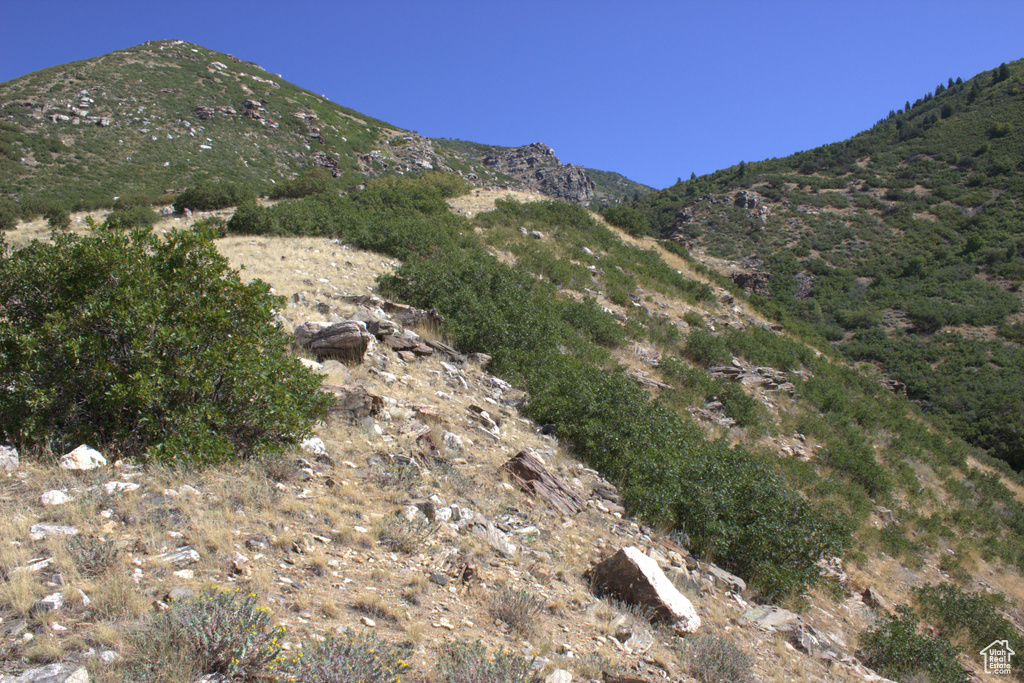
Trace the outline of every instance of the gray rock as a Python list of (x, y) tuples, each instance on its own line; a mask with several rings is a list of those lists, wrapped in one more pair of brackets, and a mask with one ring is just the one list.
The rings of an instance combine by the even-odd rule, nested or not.
[(741, 593), (746, 590), (746, 585), (743, 579), (728, 572), (710, 563), (705, 569), (716, 585), (721, 585), (725, 590), (735, 593)]
[(38, 614), (57, 611), (63, 606), (65, 600), (63, 592), (55, 592), (35, 602), (32, 606), (30, 610), (32, 614)]
[(449, 577), (445, 574), (438, 572), (431, 572), (429, 578), (431, 582), (439, 586), (446, 586), (449, 582)]
[(475, 523), (472, 530), (474, 534), (488, 542), (492, 548), (504, 557), (511, 558), (515, 556), (517, 549), (515, 545), (510, 542), (506, 534), (496, 527), (488, 520), (482, 520)]
[(19, 468), (20, 464), (19, 454), (16, 448), (10, 445), (2, 445), (0, 448), (0, 471), (7, 472), (14, 472)]
[(199, 553), (190, 546), (185, 545), (178, 548), (176, 550), (165, 553), (157, 557), (159, 561), (176, 566), (186, 566), (200, 561), (201, 557)]
[(30, 534), (41, 537), (64, 535), (73, 536), (78, 535), (79, 531), (76, 527), (63, 525), (34, 524), (30, 528)]
[(89, 683), (90, 679), (86, 667), (75, 664), (56, 663), (28, 670), (16, 677), (0, 676), (0, 683)]
[(41, 494), (40, 499), (41, 504), (45, 506), (53, 506), (62, 505), (68, 503), (71, 499), (65, 492), (58, 490), (51, 490)]

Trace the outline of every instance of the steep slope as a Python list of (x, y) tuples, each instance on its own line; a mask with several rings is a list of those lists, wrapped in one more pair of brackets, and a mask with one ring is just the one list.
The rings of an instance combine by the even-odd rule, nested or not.
[(640, 199), (634, 206), (652, 232), (681, 243), (757, 296), (763, 309), (833, 343), (850, 358), (876, 362), (907, 388), (909, 396), (931, 413), (949, 421), (963, 437), (1019, 468), (1024, 467), (1024, 394), (1018, 379), (1023, 370), (1020, 281), (1024, 278), (1024, 249), (1018, 227), (1024, 216), (1024, 63), (1014, 62), (964, 81), (953, 79), (851, 139), (779, 159), (749, 163), (690, 180)]

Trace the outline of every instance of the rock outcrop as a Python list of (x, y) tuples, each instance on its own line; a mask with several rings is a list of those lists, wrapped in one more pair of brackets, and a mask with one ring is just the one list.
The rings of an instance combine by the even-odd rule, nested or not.
[(521, 181), (528, 187), (548, 196), (575, 204), (587, 205), (593, 200), (595, 185), (582, 166), (561, 164), (551, 148), (542, 143), (534, 143), (529, 145), (490, 155), (484, 158), (483, 163), (497, 171)]

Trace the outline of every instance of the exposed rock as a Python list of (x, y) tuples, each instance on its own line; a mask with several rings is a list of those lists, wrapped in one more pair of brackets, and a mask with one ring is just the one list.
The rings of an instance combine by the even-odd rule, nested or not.
[(141, 487), (139, 484), (131, 482), (109, 481), (102, 486), (107, 495), (111, 495), (115, 493), (126, 492), (137, 490)]
[(186, 566), (200, 561), (201, 557), (199, 553), (190, 546), (181, 546), (175, 550), (162, 554), (157, 559), (164, 563), (176, 566)]
[(572, 515), (586, 508), (585, 501), (577, 494), (565, 485), (560, 478), (550, 472), (532, 453), (521, 451), (502, 465), (502, 469), (509, 473), (524, 491), (542, 498), (561, 514)]
[(96, 450), (88, 446), (83, 444), (63, 456), (59, 462), (60, 467), (67, 470), (77, 470), (82, 471), (91, 470), (107, 464), (107, 460)]
[(380, 339), (397, 332), (397, 325), (392, 321), (386, 318), (381, 318), (368, 309), (362, 308), (349, 318), (350, 321), (362, 322), (364, 324), (366, 331)]
[(336, 323), (315, 322), (311, 321), (297, 326), (294, 333), (296, 344), (299, 348), (313, 351), (321, 362), (327, 357), (352, 362), (361, 362), (371, 341), (372, 337), (365, 324), (359, 321), (347, 321)]
[(504, 557), (511, 558), (515, 556), (516, 552), (516, 546), (508, 540), (507, 535), (499, 529), (489, 520), (477, 520), (474, 524), (472, 530), (474, 534), (488, 542), (492, 548)]
[(50, 506), (63, 505), (70, 501), (70, 497), (65, 492), (58, 490), (51, 490), (41, 494), (40, 499), (41, 504), (45, 506)]
[(19, 454), (16, 448), (10, 445), (2, 445), (0, 448), (0, 471), (7, 472), (14, 472), (19, 468), (20, 464)]
[(383, 307), (384, 312), (405, 327), (415, 327), (424, 324), (440, 325), (444, 321), (444, 317), (434, 309), (427, 310), (415, 308), (411, 306), (390, 302), (384, 302)]
[(860, 596), (864, 604), (876, 610), (884, 612), (891, 612), (891, 607), (887, 601), (875, 590), (871, 587), (867, 587)]
[(637, 548), (631, 546), (622, 548), (611, 557), (591, 567), (584, 575), (599, 593), (612, 595), (630, 604), (638, 604), (652, 609), (656, 618), (669, 623), (678, 631), (691, 633), (700, 628), (701, 621), (690, 601), (679, 592), (658, 566), (656, 562)]
[(90, 679), (86, 668), (77, 664), (59, 663), (53, 663), (45, 666), (27, 670), (16, 677), (0, 676), (0, 683), (89, 683)]
[(61, 525), (35, 524), (30, 527), (30, 534), (41, 538), (51, 536), (65, 535), (70, 536), (78, 535), (79, 529), (73, 526)]
[(594, 184), (583, 167), (572, 165), (563, 165), (555, 156), (553, 150), (543, 143), (534, 143), (529, 145), (504, 151), (484, 157), (483, 163), (500, 172), (518, 179), (528, 187), (554, 198), (577, 204), (588, 205), (594, 198)]
[(721, 584), (728, 592), (741, 593), (746, 590), (746, 585), (743, 579), (728, 572), (720, 568), (713, 564), (708, 564), (705, 571), (710, 575), (717, 584)]
[(337, 399), (335, 405), (330, 408), (330, 415), (354, 424), (379, 413), (383, 408), (383, 399), (360, 386), (332, 385), (323, 385), (322, 390), (332, 393)]

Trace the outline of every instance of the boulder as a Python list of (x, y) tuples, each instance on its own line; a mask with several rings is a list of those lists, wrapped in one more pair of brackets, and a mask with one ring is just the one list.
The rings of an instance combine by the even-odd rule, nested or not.
[(591, 567), (584, 575), (598, 593), (612, 595), (630, 604), (638, 604), (653, 610), (655, 618), (669, 623), (679, 632), (692, 633), (700, 628), (701, 621), (690, 601), (676, 589), (654, 560), (637, 548), (630, 546), (622, 548), (611, 557)]
[(321, 363), (326, 357), (351, 362), (361, 362), (373, 338), (364, 322), (351, 320), (337, 323), (329, 323), (312, 321), (304, 323), (296, 327), (294, 335), (296, 344), (299, 348), (313, 352)]
[(728, 572), (710, 563), (705, 569), (714, 582), (723, 586), (728, 592), (741, 593), (746, 590), (746, 585), (743, 579)]
[(62, 469), (84, 471), (91, 470), (107, 464), (107, 460), (96, 450), (88, 446), (83, 444), (66, 454), (60, 459), (59, 464)]

